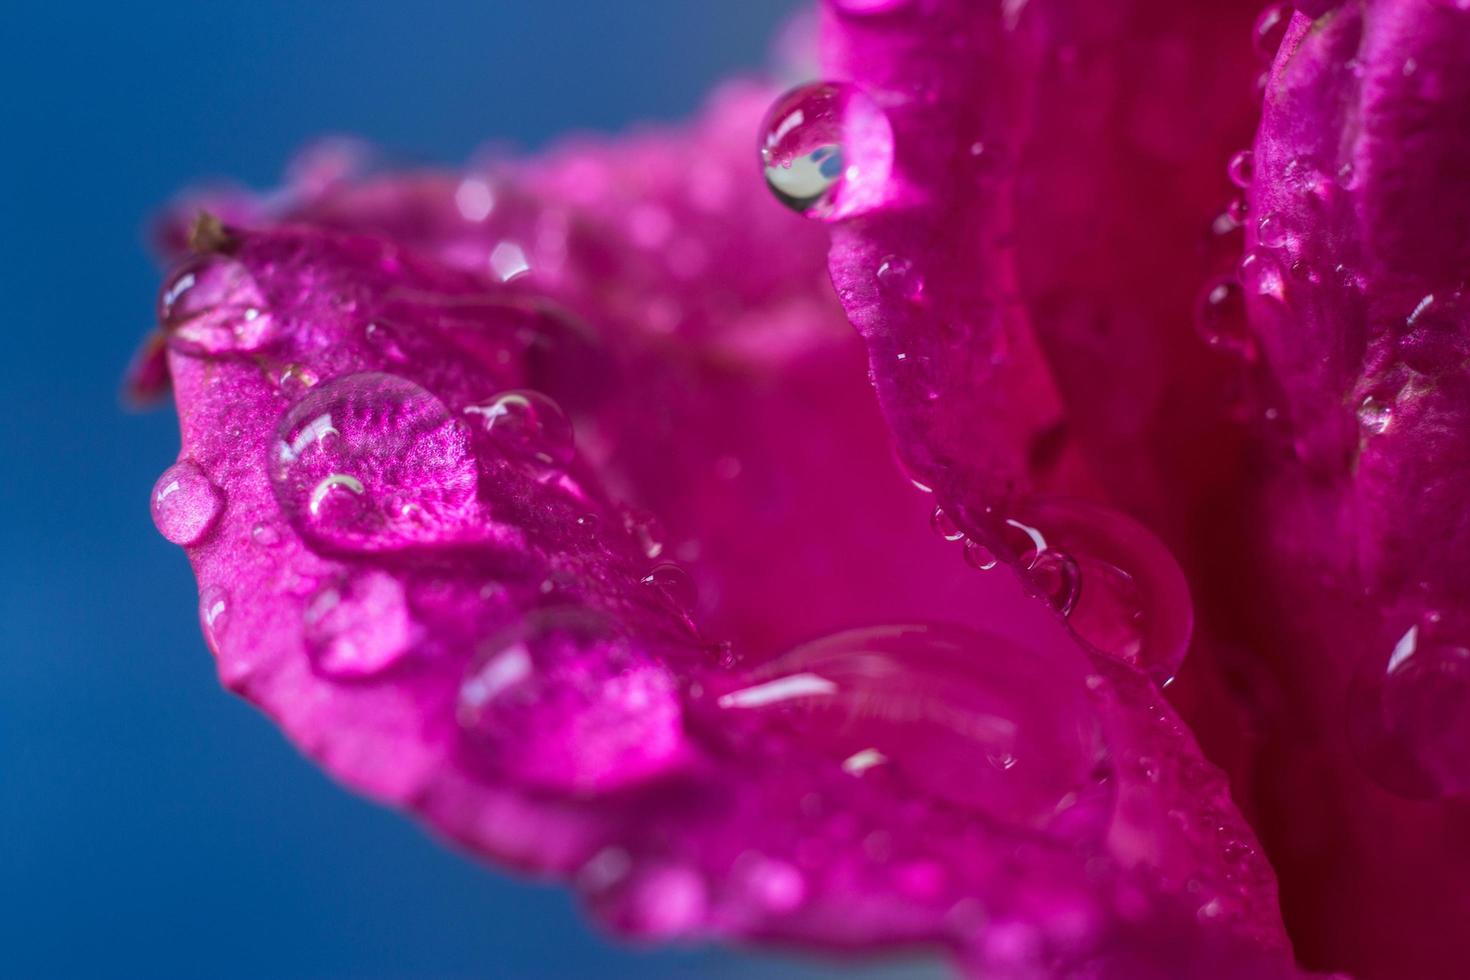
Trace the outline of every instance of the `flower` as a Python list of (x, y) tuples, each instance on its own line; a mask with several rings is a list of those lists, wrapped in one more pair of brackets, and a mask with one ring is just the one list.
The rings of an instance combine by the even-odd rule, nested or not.
[[(824, 81), (780, 95), (762, 83), (731, 83), (689, 129), (567, 143), (534, 160), (486, 159), (462, 174), (371, 172), (355, 145), (332, 142), (307, 154), (281, 192), (195, 194), (163, 220), (158, 241), (177, 262), (160, 293), (160, 325), (131, 375), (140, 398), (172, 384), (182, 423), (182, 455), (154, 488), (154, 520), (196, 567), (204, 631), (226, 685), (260, 706), (332, 774), (501, 865), (568, 881), (603, 922), (632, 937), (780, 940), (834, 949), (941, 946), (973, 975), (1016, 977), (1290, 977), (1304, 965), (1367, 977), (1453, 975), (1469, 898), (1456, 879), (1470, 766), (1462, 469), (1470, 458), (1462, 331), (1470, 154), (1465, 128), (1470, 11), (1448, 0), (1372, 0), (1285, 8), (1224, 4), (831, 0), (823, 13)], [(1225, 162), (1256, 128), (1255, 144), (1228, 167), (1245, 195), (1222, 212)], [(1262, 109), (1249, 96), (1265, 61)]]

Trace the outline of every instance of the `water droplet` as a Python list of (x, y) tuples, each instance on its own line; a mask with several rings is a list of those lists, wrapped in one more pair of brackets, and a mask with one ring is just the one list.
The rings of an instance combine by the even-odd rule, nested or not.
[(931, 515), (931, 526), (935, 533), (944, 540), (953, 542), (965, 539), (965, 534), (942, 507), (935, 507)]
[(556, 469), (564, 469), (575, 458), (575, 443), (572, 425), (555, 401), (534, 390), (522, 389), (503, 392), (487, 402), (465, 408), (463, 412), (477, 422), (480, 430), (500, 452)]
[(218, 586), (208, 586), (201, 591), (199, 608), (201, 625), (206, 642), (210, 650), (217, 658), (220, 654), (220, 642), (228, 624), (229, 600), (227, 591)]
[(1357, 417), (1361, 427), (1366, 432), (1372, 434), (1382, 434), (1388, 429), (1392, 420), (1393, 409), (1391, 404), (1370, 396), (1363, 399), (1357, 410)]
[(1440, 634), (1438, 625), (1428, 621), (1409, 628), (1394, 644), (1386, 659), (1381, 653), (1361, 665), (1349, 689), (1348, 725), (1353, 747), (1365, 769), (1387, 789), (1410, 798), (1442, 798), (1470, 794), (1470, 648)]
[(490, 270), (497, 280), (503, 283), (519, 278), (530, 272), (531, 268), (529, 259), (525, 251), (518, 243), (509, 240), (497, 243), (491, 251), (488, 259)]
[(1243, 257), (1239, 269), (1239, 281), (1248, 293), (1279, 302), (1285, 299), (1285, 282), (1280, 265), (1266, 252), (1254, 248)]
[(191, 258), (176, 269), (162, 287), (158, 302), (158, 318), (169, 344), (175, 348), (193, 354), (245, 353), (261, 349), (275, 337), (275, 322), (255, 279), (241, 262), (222, 254), (212, 253)]
[(698, 600), (697, 588), (691, 576), (679, 565), (671, 562), (664, 562), (657, 565), (640, 580), (643, 585), (657, 590), (682, 611), (687, 613), (696, 607)]
[(976, 540), (971, 539), (966, 541), (964, 549), (964, 557), (966, 562), (976, 569), (983, 571), (988, 571), (996, 567), (998, 560), (993, 552)]
[(896, 256), (888, 256), (881, 261), (876, 273), (876, 277), (881, 287), (891, 294), (916, 303), (922, 298), (924, 287), (923, 277), (916, 272), (910, 260)]
[(1226, 216), (1238, 226), (1243, 226), (1249, 214), (1249, 205), (1244, 196), (1238, 195), (1227, 204)]
[(1199, 336), (1211, 347), (1233, 355), (1252, 358), (1255, 350), (1254, 336), (1250, 331), (1243, 291), (1234, 278), (1221, 278), (1205, 289), (1196, 305), (1195, 324)]
[(274, 547), (282, 542), (281, 534), (274, 526), (264, 523), (257, 523), (252, 527), (251, 538), (256, 544), (263, 547)]
[(1227, 173), (1230, 180), (1237, 188), (1245, 189), (1249, 187), (1254, 177), (1254, 155), (1252, 150), (1246, 148), (1233, 155), (1228, 164)]
[(582, 610), (554, 609), (533, 616), (486, 643), (465, 676), (459, 690), (457, 716), (462, 729), (488, 764), (525, 784), (549, 791), (573, 794), (602, 792), (651, 780), (679, 766), (687, 756), (680, 700), (673, 678), (662, 665), (600, 619)]
[(318, 671), (337, 678), (365, 678), (379, 674), (401, 660), (411, 647), (416, 627), (402, 586), (394, 576), (379, 570), (369, 570), (359, 574), (345, 577), (326, 586), (313, 597), (305, 610), (303, 635), (308, 654)]
[(299, 398), (316, 385), (319, 379), (317, 374), (311, 369), (304, 365), (292, 363), (281, 368), (277, 378), (277, 387), (284, 396), (291, 399)]
[(1280, 248), (1288, 242), (1290, 236), (1286, 224), (1286, 220), (1280, 215), (1273, 212), (1265, 215), (1259, 220), (1257, 227), (1257, 238), (1260, 244), (1268, 248)]
[(471, 526), (476, 510), (477, 475), (468, 432), (431, 393), (410, 381), (387, 374), (365, 373), (339, 378), (316, 387), (290, 409), (279, 424), (270, 455), (270, 478), (283, 514), (303, 536), (317, 545), (349, 552), (389, 550), (451, 542)]
[(1253, 45), (1257, 54), (1266, 64), (1274, 60), (1283, 40), (1291, 19), (1291, 5), (1284, 3), (1272, 3), (1263, 9), (1254, 23), (1252, 30)]
[(185, 459), (168, 468), (160, 477), (152, 490), (151, 513), (157, 529), (170, 542), (184, 546), (196, 544), (208, 533), (218, 519), (224, 503), (223, 494), (192, 460)]
[(664, 533), (657, 520), (653, 515), (629, 508), (623, 515), (625, 529), (633, 539), (644, 556), (649, 559), (657, 559), (664, 551)]
[(892, 164), (892, 133), (886, 116), (869, 97), (852, 85), (841, 83), (813, 83), (790, 91), (776, 101), (763, 121), (760, 154), (766, 182), (780, 202), (805, 216), (835, 221), (867, 211), (882, 201)]
[[(1023, 649), (961, 627), (938, 624), (876, 627), (835, 634), (794, 649), (743, 677), (728, 680), (715, 701), (722, 725), (737, 733), (743, 724), (785, 734), (851, 772), (862, 760), (861, 779), (899, 778), (928, 795), (1014, 825), (1097, 829), (1106, 819), (1108, 806), (1094, 777), (1104, 757), (1095, 715), (1081, 680), (1086, 664), (1059, 645), (1050, 652)], [(1008, 765), (976, 766), (976, 759), (1008, 759)]]
[(401, 362), (405, 360), (406, 356), (399, 343), (395, 332), (389, 325), (379, 322), (370, 322), (365, 327), (363, 332), (368, 345), (390, 361)]

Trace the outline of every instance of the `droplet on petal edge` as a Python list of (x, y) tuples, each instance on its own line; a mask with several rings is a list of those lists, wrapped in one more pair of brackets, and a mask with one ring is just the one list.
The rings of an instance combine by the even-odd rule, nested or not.
[(761, 166), (768, 186), (779, 201), (804, 216), (830, 221), (851, 217), (880, 205), (887, 194), (893, 154), (893, 134), (884, 112), (865, 94), (851, 84), (818, 82), (799, 87), (776, 99), (762, 124), (759, 149)]
[(534, 390), (513, 390), (501, 393), (486, 402), (464, 408), (465, 415), (474, 421), (491, 443), (508, 456), (535, 462), (554, 469), (564, 469), (575, 456), (575, 442), (572, 424), (554, 400)]
[(224, 495), (192, 460), (185, 459), (172, 466), (161, 475), (152, 492), (151, 511), (154, 522), (160, 533), (172, 543), (187, 546), (198, 542), (212, 529), (224, 505)]

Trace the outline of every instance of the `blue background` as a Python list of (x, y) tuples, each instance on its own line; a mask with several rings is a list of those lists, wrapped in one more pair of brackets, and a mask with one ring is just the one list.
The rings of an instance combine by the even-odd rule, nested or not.
[(440, 847), (405, 819), (349, 796), (301, 759), (261, 716), (219, 690), (197, 628), (193, 582), (182, 553), (155, 534), (147, 513), (150, 486), (178, 449), (172, 413), (130, 414), (120, 409), (117, 382), (134, 344), (149, 325), (158, 275), (141, 243), (144, 219), (176, 190), (199, 177), (225, 173), (267, 187), (299, 144), (326, 131), (360, 133), (406, 160), (462, 161), (487, 137), (533, 147), (570, 128), (614, 128), (640, 118), (674, 119), (691, 112), (718, 77), (765, 60), (769, 35), (794, 5), (792, 0), (646, 0), (640, 3), (484, 0), (87, 3), (13, 4), (0, 21), (0, 399), (0, 775), (0, 975), (203, 976), (820, 976), (831, 966), (705, 950), (637, 953), (611, 945), (588, 928), (563, 892), (508, 880)]

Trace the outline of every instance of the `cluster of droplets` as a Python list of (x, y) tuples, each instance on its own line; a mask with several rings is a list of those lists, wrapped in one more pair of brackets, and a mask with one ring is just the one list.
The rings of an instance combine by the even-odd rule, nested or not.
[(780, 203), (805, 216), (833, 222), (868, 211), (884, 201), (893, 160), (893, 136), (887, 117), (868, 95), (849, 83), (816, 82), (795, 88), (775, 101), (761, 125), (759, 141), (760, 162), (767, 185)]
[(1183, 575), (1167, 549), (1145, 528), (1115, 510), (1079, 501), (1048, 501), (1032, 504), (1035, 518), (1003, 520), (996, 535), (984, 535), (959, 507), (960, 520), (943, 507), (936, 507), (930, 520), (936, 535), (961, 545), (966, 563), (985, 572), (1001, 564), (1002, 555), (1014, 564), (1030, 587), (1044, 597), (1080, 638), (1097, 650), (1143, 670), (1161, 685), (1171, 681), (1186, 651), (1192, 631), (1192, 608)]

